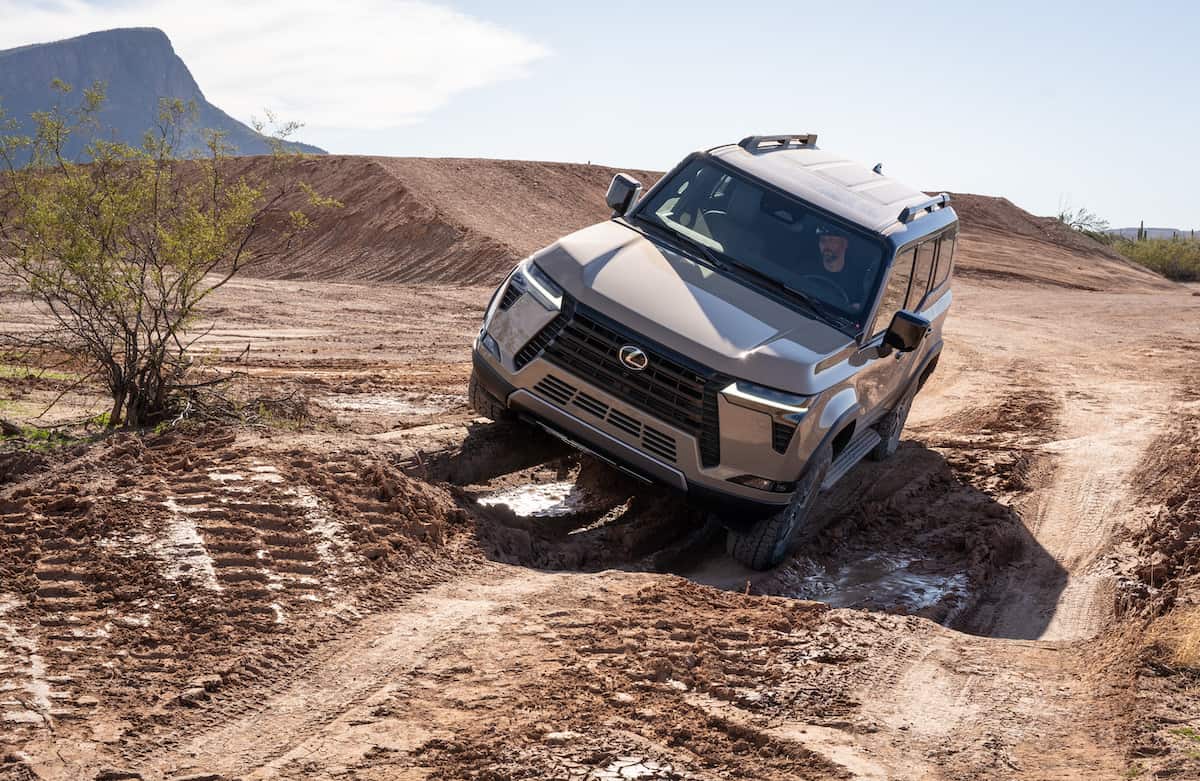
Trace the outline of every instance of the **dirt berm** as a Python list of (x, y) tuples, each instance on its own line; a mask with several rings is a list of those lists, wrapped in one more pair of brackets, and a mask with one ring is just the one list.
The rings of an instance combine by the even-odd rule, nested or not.
[[(604, 193), (617, 169), (591, 165), (527, 161), (330, 156), (303, 160), (300, 176), (321, 194), (342, 200), (344, 208), (318, 214), (315, 228), (302, 246), (290, 248), (286, 256), (267, 237), (253, 248), (263, 256), (248, 273), (256, 277), (339, 281), (431, 282), (465, 284), (494, 283), (519, 260), (566, 233), (605, 219)], [(957, 263), (960, 273), (997, 277), (1018, 277), (1069, 287), (1099, 290), (1165, 287), (1161, 279), (1052, 219), (1033, 216), (1003, 198), (955, 194), (953, 204), (962, 219), (964, 244)], [(242, 158), (236, 162), (239, 172), (261, 177), (267, 168), (267, 158)], [(660, 173), (624, 168), (648, 187), (659, 179)]]

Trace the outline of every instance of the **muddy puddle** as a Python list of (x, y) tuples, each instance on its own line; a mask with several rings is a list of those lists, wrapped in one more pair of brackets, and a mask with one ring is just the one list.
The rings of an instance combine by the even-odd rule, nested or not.
[(770, 587), (771, 594), (824, 602), (830, 606), (880, 609), (894, 612), (919, 613), (942, 607), (949, 609), (965, 600), (968, 590), (967, 574), (927, 571), (917, 556), (894, 553), (873, 553), (861, 558), (825, 566), (805, 557), (796, 558), (774, 573), (763, 585)]
[(859, 608), (906, 614), (921, 614), (944, 623), (951, 621), (968, 602), (970, 580), (965, 572), (949, 572), (928, 567), (919, 556), (910, 552), (867, 552), (860, 555), (844, 555), (823, 562), (805, 555), (797, 555), (773, 571), (757, 572), (745, 567), (726, 555), (721, 544), (714, 544), (677, 573), (700, 583), (718, 588), (823, 602), (835, 608)]
[(515, 515), (523, 517), (542, 518), (561, 517), (578, 512), (585, 505), (585, 497), (574, 481), (557, 481), (549, 483), (528, 483), (498, 490), (478, 497), (476, 502), (485, 506), (507, 506)]

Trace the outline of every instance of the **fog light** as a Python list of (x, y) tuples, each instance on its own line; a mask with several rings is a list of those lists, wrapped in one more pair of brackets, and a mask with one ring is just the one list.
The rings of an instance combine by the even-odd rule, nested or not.
[(796, 487), (796, 481), (775, 481), (767, 478), (751, 475), (742, 475), (728, 479), (732, 482), (759, 490), (776, 493), (790, 493), (794, 491)]
[(481, 342), (484, 348), (494, 356), (498, 361), (501, 360), (500, 348), (495, 339), (489, 334), (485, 332), (482, 337)]

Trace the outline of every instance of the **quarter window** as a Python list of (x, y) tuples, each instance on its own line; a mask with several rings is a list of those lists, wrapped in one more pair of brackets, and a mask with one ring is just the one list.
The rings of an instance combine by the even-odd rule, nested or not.
[(886, 329), (890, 323), (893, 315), (904, 307), (912, 274), (914, 261), (914, 250), (910, 249), (899, 253), (896, 257), (876, 314), (874, 325), (870, 333), (875, 334)]
[(929, 240), (918, 246), (916, 253), (916, 263), (910, 291), (907, 300), (906, 309), (917, 310), (925, 296), (933, 270), (936, 247), (936, 240)]
[(934, 283), (934, 287), (940, 287), (947, 279), (951, 272), (956, 244), (956, 233), (947, 233), (941, 237)]

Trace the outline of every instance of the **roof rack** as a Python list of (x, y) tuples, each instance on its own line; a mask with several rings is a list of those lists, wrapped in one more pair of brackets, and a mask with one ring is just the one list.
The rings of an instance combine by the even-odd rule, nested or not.
[[(751, 136), (745, 138), (738, 142), (738, 146), (751, 153), (780, 150), (791, 147), (800, 148), (816, 148), (817, 134), (784, 134), (782, 135), (773, 135)], [(766, 149), (761, 149), (762, 146), (769, 144), (774, 145)]]
[(942, 193), (930, 199), (903, 208), (899, 214), (898, 219), (902, 224), (907, 224), (918, 218), (930, 213), (935, 209), (940, 208), (944, 208), (951, 200), (950, 194), (946, 193)]

